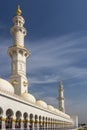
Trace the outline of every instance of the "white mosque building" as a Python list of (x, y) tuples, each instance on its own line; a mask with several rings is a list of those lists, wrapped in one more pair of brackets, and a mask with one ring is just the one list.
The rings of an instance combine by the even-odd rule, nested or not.
[(59, 109), (55, 108), (51, 105), (49, 105), (45, 102), (42, 100), (36, 100), (34, 96), (29, 93), (28, 92), (28, 82), (26, 74), (26, 61), (27, 59), (30, 55), (30, 53), (26, 47), (25, 49), (24, 42), (24, 37), (26, 36), (27, 32), (23, 25), (24, 25), (25, 21), (22, 15), (22, 12), (19, 6), (16, 12), (16, 14), (13, 18), (13, 26), (12, 26), (10, 31), (13, 37), (13, 45), (8, 48), (8, 55), (10, 56), (11, 60), (11, 75), (9, 79), (9, 81), (7, 81), (4, 79), (0, 78), (0, 129), (5, 129), (14, 128), (18, 129), (21, 128), (37, 130), (47, 130), (70, 129), (77, 126), (77, 122), (76, 118), (72, 118), (72, 117), (65, 113), (64, 100), (64, 94), (62, 81), (60, 81), (59, 88), (59, 98), (58, 96), (59, 104)]

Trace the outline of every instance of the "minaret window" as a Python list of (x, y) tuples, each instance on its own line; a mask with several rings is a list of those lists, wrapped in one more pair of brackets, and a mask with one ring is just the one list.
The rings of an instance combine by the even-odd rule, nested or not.
[(19, 21), (19, 26), (21, 26), (21, 21)]
[(19, 50), (19, 52), (23, 57), (23, 51), (21, 50)]
[(26, 58), (27, 57), (27, 53), (25, 53)]
[(16, 19), (15, 24), (18, 25), (18, 21)]
[(17, 25), (21, 27), (22, 27), (21, 21), (17, 20), (15, 22), (16, 26)]
[(25, 31), (22, 33), (25, 34)]
[(22, 32), (22, 30), (20, 29), (18, 30)]

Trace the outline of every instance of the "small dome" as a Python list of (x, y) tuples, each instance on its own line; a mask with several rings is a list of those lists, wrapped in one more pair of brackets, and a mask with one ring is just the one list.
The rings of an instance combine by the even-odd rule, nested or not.
[(37, 100), (36, 104), (41, 107), (46, 108), (47, 108), (47, 104), (43, 101), (41, 100)]
[(59, 114), (61, 112), (59, 110), (55, 108), (55, 112)]
[(68, 114), (64, 114), (65, 117), (69, 119), (70, 119), (70, 116)]
[(30, 103), (35, 103), (36, 101), (35, 97), (31, 94), (29, 93), (23, 93), (21, 96), (27, 101), (32, 102)]
[(11, 83), (1, 78), (0, 79), (0, 89), (2, 90), (13, 94), (14, 92), (14, 88), (11, 84)]
[(47, 108), (52, 111), (54, 111), (55, 110), (53, 106), (49, 105), (47, 105)]

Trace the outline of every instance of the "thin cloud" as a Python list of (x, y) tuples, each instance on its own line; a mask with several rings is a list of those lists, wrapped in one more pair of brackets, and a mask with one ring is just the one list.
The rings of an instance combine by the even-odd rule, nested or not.
[(5, 26), (7, 25), (4, 25), (0, 23), (0, 30), (8, 28)]
[[(64, 79), (76, 77), (85, 76), (87, 75), (86, 71), (86, 67), (85, 69), (79, 66), (79, 65), (77, 66), (75, 65), (77, 62), (80, 63), (80, 60), (81, 56), (85, 55), (85, 54), (87, 50), (85, 47), (81, 48), (83, 47), (79, 48), (81, 47), (78, 45), (82, 43), (84, 47), (84, 43), (87, 39), (86, 40), (85, 36), (79, 37), (76, 39), (76, 37), (70, 35), (70, 37), (68, 36), (54, 39), (48, 40), (38, 41), (36, 45), (36, 43), (31, 43), (32, 47), (31, 45), (32, 54), (30, 58), (30, 60), (28, 60), (28, 65), (26, 65), (30, 67), (27, 67), (29, 71), (28, 72), (32, 74), (34, 76), (34, 82), (40, 83), (44, 82), (43, 83), (48, 81), (48, 82), (53, 80), (54, 83), (54, 80), (58, 80), (59, 78), (59, 76), (57, 75), (61, 74), (63, 78)], [(44, 77), (49, 74), (48, 73), (49, 70), (53, 76), (53, 72), (55, 75), (55, 77), (50, 76), (49, 81), (48, 79), (44, 79), (46, 78)], [(39, 76), (40, 78), (43, 74), (43, 80), (41, 82), (41, 78), (39, 82)], [(43, 70), (45, 71), (46, 68), (47, 73), (46, 72), (44, 76), (43, 72)], [(31, 83), (33, 80), (33, 79), (30, 79)], [(36, 76), (35, 72), (36, 74), (37, 72), (37, 76)], [(37, 77), (36, 79), (35, 76)], [(35, 44), (35, 48), (34, 46)], [(47, 72), (47, 68), (48, 70)]]

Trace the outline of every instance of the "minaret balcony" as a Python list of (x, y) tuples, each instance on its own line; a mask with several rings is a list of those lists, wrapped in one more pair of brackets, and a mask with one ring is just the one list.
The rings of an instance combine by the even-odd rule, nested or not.
[(22, 52), (27, 59), (30, 55), (30, 52), (24, 47), (22, 47), (18, 45), (13, 45), (15, 46), (12, 46), (8, 48), (8, 54), (12, 57), (14, 54), (14, 52), (18, 54), (18, 53)]
[(58, 97), (58, 100), (64, 100), (64, 97)]
[(23, 27), (21, 27), (17, 25), (16, 25), (12, 27), (10, 31), (13, 36), (14, 36), (16, 32), (20, 32), (24, 34), (25, 37), (27, 34), (27, 30)]

